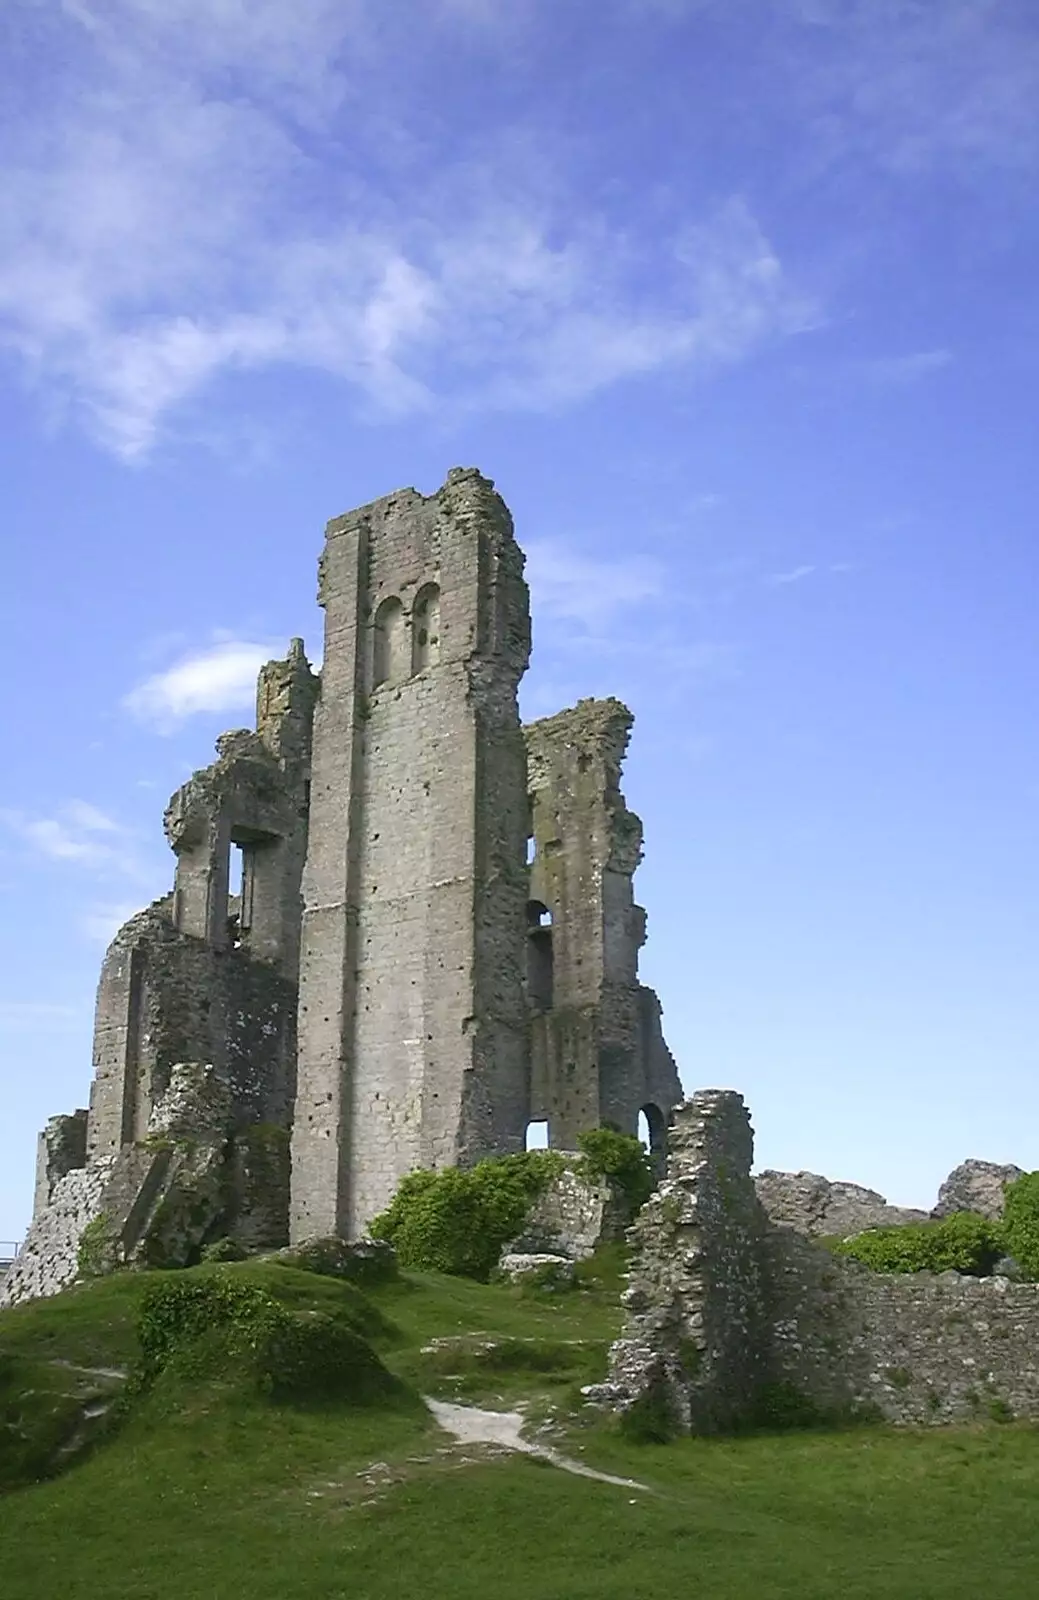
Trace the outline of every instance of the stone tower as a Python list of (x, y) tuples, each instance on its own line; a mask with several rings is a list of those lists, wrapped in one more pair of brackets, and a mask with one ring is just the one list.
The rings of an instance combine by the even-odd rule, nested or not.
[(521, 1149), (529, 1110), (528, 1026), (525, 996), (526, 758), (516, 696), (530, 646), (527, 587), (509, 513), (490, 482), (474, 470), (455, 469), (434, 496), (403, 490), (328, 523), (318, 594), (325, 613), (325, 653), (315, 717), (300, 970), (298, 1081), (292, 1148), (291, 1234), (295, 1239), (335, 1233), (354, 1236), (389, 1202), (402, 1176), (418, 1167), (439, 1167)]

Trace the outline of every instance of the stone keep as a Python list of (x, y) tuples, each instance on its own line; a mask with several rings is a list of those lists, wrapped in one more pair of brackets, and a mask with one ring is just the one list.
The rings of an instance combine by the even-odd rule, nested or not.
[(329, 523), (320, 572), (319, 599), (325, 610), (325, 657), (314, 731), (310, 844), (304, 878), (297, 1101), (292, 1147), (292, 1237), (357, 1233), (388, 1203), (404, 1173), (522, 1149), (529, 1102), (524, 975), (526, 788), (524, 748), (516, 698), (530, 643), (527, 590), (509, 513), (489, 483), (474, 472), (456, 470), (431, 499), (404, 490)]
[[(90, 1110), (51, 1120), (40, 1140), (35, 1215), (24, 1252), (0, 1290), (0, 1304), (57, 1289), (73, 1277), (83, 1228), (103, 1220), (116, 1260), (192, 1261), (207, 1241), (228, 1234), (255, 1248), (331, 1234), (358, 1236), (408, 1173), (523, 1149), (528, 1122), (547, 1121), (551, 1145), (571, 1149), (581, 1131), (609, 1120), (633, 1134), (644, 1110), (657, 1152), (682, 1088), (661, 1032), (657, 997), (637, 980), (645, 923), (631, 884), (641, 853), (641, 827), (619, 790), (632, 716), (617, 700), (590, 700), (522, 729), (516, 691), (530, 652), (530, 621), (522, 557), (505, 504), (478, 471), (457, 468), (431, 497), (407, 488), (329, 522), (318, 578), (326, 640), (321, 676), (310, 670), (300, 641), (259, 673), (255, 728), (222, 735), (214, 764), (194, 774), (171, 799), (164, 826), (177, 862), (172, 892), (120, 928), (105, 957), (98, 991)], [(228, 863), (240, 851), (241, 887), (232, 894)]]

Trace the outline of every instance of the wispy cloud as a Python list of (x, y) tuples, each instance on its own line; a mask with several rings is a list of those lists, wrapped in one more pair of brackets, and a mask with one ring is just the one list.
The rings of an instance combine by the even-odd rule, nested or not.
[(104, 867), (128, 862), (122, 841), (123, 831), (113, 819), (86, 802), (73, 800), (60, 807), (54, 815), (35, 816), (16, 810), (0, 810), (0, 823), (19, 836), (38, 853), (54, 861), (78, 862), (87, 866)]
[(123, 924), (143, 908), (140, 903), (127, 900), (105, 901), (96, 902), (80, 915), (80, 927), (84, 935), (95, 944), (107, 946)]
[(0, 1034), (30, 1035), (78, 1033), (89, 1024), (90, 1012), (88, 1007), (44, 1001), (0, 1000)]
[(585, 629), (601, 627), (618, 612), (660, 595), (664, 586), (664, 569), (653, 557), (615, 558), (589, 556), (560, 542), (548, 540), (527, 542), (527, 575), (532, 595), (532, 608), (538, 616), (581, 625)]
[(148, 677), (124, 697), (123, 706), (137, 719), (164, 733), (171, 732), (186, 719), (196, 714), (248, 710), (254, 702), (257, 674), (263, 664), (279, 653), (278, 644), (230, 639), (188, 653), (167, 668)]
[(908, 353), (904, 355), (872, 359), (862, 363), (861, 369), (867, 377), (880, 384), (899, 386), (914, 384), (949, 366), (953, 360), (952, 352), (943, 348)]
[(781, 586), (799, 583), (816, 572), (817, 568), (814, 564), (804, 564), (788, 570), (768, 575), (765, 580), (770, 586)]
[[(60, 394), (102, 442), (128, 460), (146, 454), (170, 416), (224, 374), (285, 365), (340, 377), (369, 411), (386, 416), (473, 406), (549, 408), (573, 402), (607, 385), (670, 365), (702, 370), (744, 359), (766, 342), (812, 325), (817, 313), (789, 278), (746, 205), (736, 198), (635, 248), (629, 235), (562, 194), (510, 182), (511, 200), (503, 200), (501, 176), (468, 159), (445, 160), (427, 189), (398, 200), (364, 174), (412, 147), (363, 85), (376, 71), (379, 23), (373, 6), (317, 0), (289, 8), (268, 0), (78, 0), (64, 11), (65, 41), (54, 5), (43, 7), (55, 32), (52, 55), (60, 82), (26, 99), (12, 134), (0, 214), (0, 336), (45, 394)], [(324, 106), (328, 121), (313, 123), (312, 104)], [(348, 101), (346, 124), (333, 116)]]

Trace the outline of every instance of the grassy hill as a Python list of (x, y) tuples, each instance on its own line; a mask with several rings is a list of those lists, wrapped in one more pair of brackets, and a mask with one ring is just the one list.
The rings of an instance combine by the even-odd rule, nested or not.
[[(507, 1287), (414, 1273), (367, 1290), (274, 1263), (246, 1263), (173, 1274), (122, 1274), (0, 1315), (0, 1574), (3, 1600), (228, 1600), (377, 1599), (409, 1595), (455, 1600), (639, 1600), (640, 1596), (823, 1600), (973, 1600), (980, 1593), (1007, 1600), (1039, 1594), (1039, 1429), (1020, 1424), (912, 1433), (877, 1427), (641, 1446), (579, 1410), (579, 1385), (600, 1374), (619, 1320), (615, 1256), (586, 1265), (578, 1291), (528, 1298)], [(325, 1313), (374, 1355), (366, 1383), (340, 1396), (276, 1401), (258, 1390), (242, 1358), (170, 1365), (130, 1399), (122, 1399), (139, 1354), (134, 1322), (141, 1297), (163, 1281), (195, 1282), (217, 1271), (234, 1284), (253, 1285), (296, 1314)], [(456, 1443), (434, 1426), (420, 1394), (525, 1410), (560, 1448), (584, 1463), (647, 1485), (643, 1493), (571, 1476), (538, 1460)], [(56, 1476), (31, 1483), (65, 1449)]]

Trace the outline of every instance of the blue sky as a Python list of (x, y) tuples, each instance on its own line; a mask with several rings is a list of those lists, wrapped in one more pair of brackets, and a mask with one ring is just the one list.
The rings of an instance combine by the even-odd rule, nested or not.
[(87, 1102), (93, 991), (104, 944), (122, 918), (169, 886), (162, 806), (224, 728), (248, 722), (255, 666), (299, 632), (320, 657), (314, 571), (326, 518), (406, 483), (430, 493), (453, 464), (477, 465), (499, 483), (529, 558), (536, 645), (523, 710), (539, 716), (586, 694), (617, 693), (637, 713), (625, 787), (647, 830), (638, 891), (650, 914), (643, 975), (658, 988), (685, 1085), (739, 1087), (750, 1100), (760, 1165), (814, 1169), (926, 1206), (943, 1174), (969, 1154), (1039, 1168), (1035, 441), (1038, 344), (1039, 19), (1031, 0), (255, 0), (8, 0), (0, 20), (0, 469), (3, 475), (4, 780), (0, 792), (0, 1236), (18, 1238), (28, 1221), (36, 1130), (49, 1115)]

